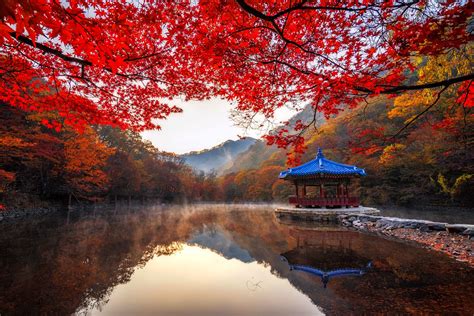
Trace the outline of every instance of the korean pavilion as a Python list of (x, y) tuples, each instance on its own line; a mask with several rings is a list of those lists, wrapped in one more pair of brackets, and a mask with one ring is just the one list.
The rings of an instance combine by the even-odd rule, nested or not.
[(319, 148), (315, 159), (293, 168), (288, 169), (280, 173), (279, 178), (285, 180), (290, 181), (294, 184), (296, 195), (289, 198), (289, 203), (299, 207), (309, 208), (314, 207), (356, 207), (360, 205), (358, 196), (352, 196), (349, 192), (349, 186), (352, 179), (366, 175), (365, 170), (354, 166), (340, 163), (327, 159), (320, 148)]

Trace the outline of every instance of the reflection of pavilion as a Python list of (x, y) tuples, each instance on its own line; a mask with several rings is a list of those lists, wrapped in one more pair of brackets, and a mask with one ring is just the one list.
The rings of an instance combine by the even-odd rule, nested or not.
[(359, 255), (349, 248), (345, 248), (340, 246), (335, 246), (323, 245), (321, 246), (312, 246), (298, 247), (282, 254), (282, 259), (288, 263), (290, 270), (302, 271), (320, 277), (325, 289), (330, 279), (337, 277), (348, 276), (362, 276), (371, 266), (371, 261)]

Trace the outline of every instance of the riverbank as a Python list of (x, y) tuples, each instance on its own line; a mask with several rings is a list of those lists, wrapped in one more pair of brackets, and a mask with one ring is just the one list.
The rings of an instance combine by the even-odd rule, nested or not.
[(442, 252), (455, 259), (466, 263), (474, 268), (474, 225), (462, 224), (451, 224), (420, 220), (415, 220), (389, 217), (365, 215), (342, 215), (338, 217), (341, 225), (359, 230), (415, 242), (426, 248)]

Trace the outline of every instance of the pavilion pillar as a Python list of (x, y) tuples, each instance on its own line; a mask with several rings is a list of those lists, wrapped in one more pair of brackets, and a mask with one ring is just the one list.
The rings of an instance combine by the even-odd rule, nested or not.
[(306, 186), (304, 183), (303, 188), (303, 194), (302, 194), (304, 198), (306, 195)]
[(324, 198), (324, 193), (325, 195), (324, 190), (324, 184), (321, 184), (320, 187), (320, 198)]
[(298, 183), (295, 181), (295, 192), (297, 199), (299, 196)]

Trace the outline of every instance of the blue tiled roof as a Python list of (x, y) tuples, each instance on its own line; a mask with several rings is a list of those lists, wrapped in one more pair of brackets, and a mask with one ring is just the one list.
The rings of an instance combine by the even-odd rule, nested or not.
[(306, 163), (296, 167), (285, 170), (280, 173), (279, 178), (283, 179), (289, 177), (295, 177), (302, 176), (330, 174), (331, 175), (356, 175), (365, 176), (366, 174), (365, 170), (355, 166), (342, 164), (325, 158), (323, 154), (321, 149), (319, 148), (316, 158)]

